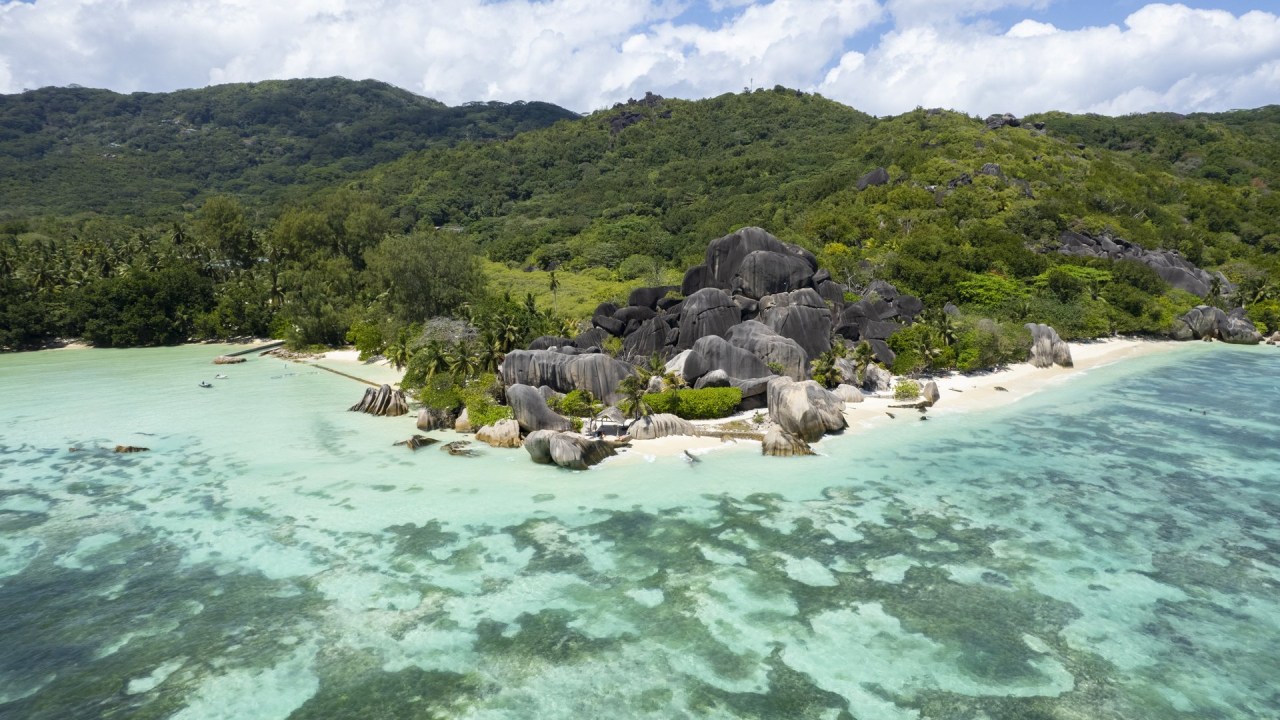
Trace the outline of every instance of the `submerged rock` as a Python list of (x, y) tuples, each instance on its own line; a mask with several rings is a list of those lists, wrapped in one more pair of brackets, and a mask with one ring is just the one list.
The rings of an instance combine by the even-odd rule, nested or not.
[(471, 441), (453, 441), (442, 446), (442, 450), (453, 456), (466, 457), (474, 457), (479, 454), (471, 447)]
[(127, 445), (117, 445), (114, 449), (114, 453), (119, 453), (126, 454), (150, 451), (150, 448)]
[(568, 469), (583, 470), (617, 453), (612, 446), (601, 440), (593, 440), (577, 433), (540, 430), (532, 433), (525, 439), (524, 446), (533, 461), (540, 464), (554, 464)]
[(440, 441), (421, 434), (415, 434), (406, 440), (393, 443), (393, 446), (403, 446), (407, 448), (413, 452), (422, 447), (427, 447)]

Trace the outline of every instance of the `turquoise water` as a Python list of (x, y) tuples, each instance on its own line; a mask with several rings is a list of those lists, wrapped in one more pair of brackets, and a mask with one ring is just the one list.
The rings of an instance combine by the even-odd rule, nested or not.
[[(219, 369), (207, 363), (220, 348), (67, 351), (0, 357), (0, 718), (1009, 718), (1274, 718), (1280, 707), (1280, 351), (1195, 344), (1097, 370), (1002, 410), (908, 422), (819, 444), (820, 458), (766, 459), (744, 448), (711, 453), (699, 463), (631, 456), (581, 474), (534, 466), (523, 451), (488, 451), (476, 459), (390, 447), (414, 431), (410, 419), (380, 419), (344, 412), (364, 391), (349, 379), (268, 358)], [(117, 443), (150, 447), (147, 453), (116, 455)], [(206, 391), (196, 385), (218, 371), (230, 376)]]

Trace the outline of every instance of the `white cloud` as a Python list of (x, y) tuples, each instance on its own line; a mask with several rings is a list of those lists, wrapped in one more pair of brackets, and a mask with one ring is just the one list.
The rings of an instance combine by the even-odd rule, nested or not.
[(1109, 26), (1064, 31), (1047, 24), (1024, 20), (1003, 34), (988, 33), (976, 25), (942, 31), (932, 26), (913, 26), (888, 32), (875, 48), (830, 72), (820, 88), (828, 95), (878, 115), (900, 112), (918, 105), (951, 107), (978, 114), (1009, 111), (1019, 113), (1056, 109), (1114, 114), (1156, 110), (1215, 110), (1263, 105), (1280, 99), (1280, 16), (1256, 11), (1237, 16), (1224, 11), (1195, 10), (1182, 5), (1151, 4), (1128, 16), (1123, 27)]
[(69, 82), (121, 90), (160, 90), (271, 78), (338, 75), (381, 79), (445, 101), (543, 99), (585, 111), (652, 89), (699, 97), (738, 89), (753, 78), (759, 82), (811, 85), (842, 48), (846, 38), (879, 19), (881, 10), (875, 0), (779, 0), (734, 10), (721, 28), (673, 23), (685, 6), (663, 0), (617, 0), (605, 6), (590, 0), (445, 0), (424, 4), (409, 0), (319, 0), (291, 3), (209, 0), (199, 3), (176, 3), (169, 0), (38, 0), (33, 4), (0, 4), (0, 62), (12, 66), (11, 78), (0, 77), (0, 92)]
[[(71, 83), (120, 90), (160, 90), (272, 78), (330, 76), (380, 79), (444, 101), (543, 99), (583, 111), (652, 91), (683, 97), (702, 97), (738, 90), (749, 83), (814, 89), (866, 111), (887, 115), (920, 105), (952, 107), (974, 113), (1060, 109), (1117, 113), (1154, 109), (1195, 110), (1260, 105), (1280, 98), (1280, 19), (1264, 11), (1240, 15), (1153, 3), (1128, 16), (1123, 25), (1066, 29), (1030, 19), (999, 28), (987, 14), (1045, 8), (1052, 0), (708, 0), (712, 27), (690, 23), (687, 0), (620, 0), (606, 5), (590, 0), (309, 0), (284, 3), (255, 0), (37, 0), (33, 3), (0, 3), (0, 92)], [(889, 27), (879, 39), (866, 36), (888, 19)]]

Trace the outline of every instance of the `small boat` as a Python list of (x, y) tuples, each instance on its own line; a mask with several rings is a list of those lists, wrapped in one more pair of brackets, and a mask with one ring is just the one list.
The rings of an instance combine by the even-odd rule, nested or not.
[(228, 376), (224, 374), (219, 374), (215, 376), (215, 379), (224, 380), (224, 379), (228, 379)]
[(214, 387), (209, 383), (205, 381), (202, 381), (199, 383), (199, 387), (204, 388), (209, 388)]

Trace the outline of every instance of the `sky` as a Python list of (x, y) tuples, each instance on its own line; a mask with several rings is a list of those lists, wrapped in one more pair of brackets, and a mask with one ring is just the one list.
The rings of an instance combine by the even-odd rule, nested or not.
[(668, 97), (699, 98), (778, 84), (817, 93), (875, 115), (897, 114), (919, 106), (950, 108), (977, 115), (1057, 110), (1115, 115), (1151, 111), (1216, 111), (1280, 103), (1280, 0), (1190, 0), (1184, 5), (1129, 0), (500, 0), (0, 0), (0, 94), (69, 83), (118, 91), (160, 91), (281, 78), (340, 76), (383, 81), (452, 104), (478, 100), (545, 100), (584, 113), (651, 91)]

